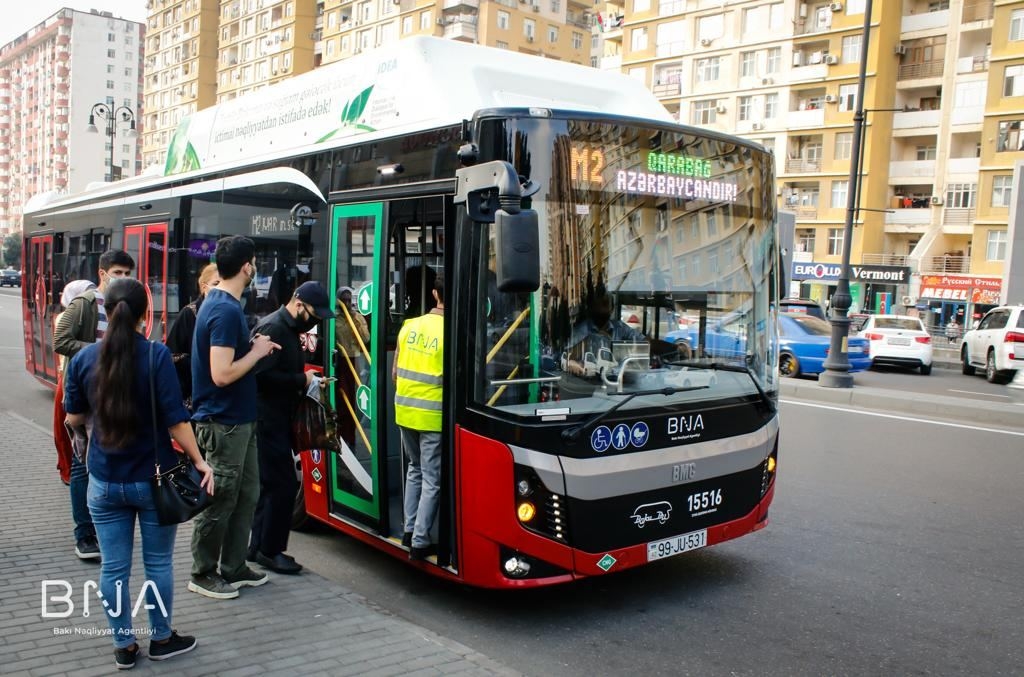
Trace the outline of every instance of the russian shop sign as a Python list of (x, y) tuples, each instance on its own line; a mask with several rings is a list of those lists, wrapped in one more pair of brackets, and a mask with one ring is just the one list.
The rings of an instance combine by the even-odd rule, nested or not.
[(964, 301), (989, 305), (999, 304), (999, 296), (1001, 289), (1001, 278), (997, 277), (962, 275), (922, 275), (920, 297), (945, 300)]
[[(907, 284), (910, 279), (910, 268), (903, 266), (868, 265), (857, 265), (851, 264), (851, 280), (860, 282), (888, 284)], [(794, 262), (792, 268), (792, 279), (829, 282), (839, 280), (842, 268), (841, 264), (809, 262)]]

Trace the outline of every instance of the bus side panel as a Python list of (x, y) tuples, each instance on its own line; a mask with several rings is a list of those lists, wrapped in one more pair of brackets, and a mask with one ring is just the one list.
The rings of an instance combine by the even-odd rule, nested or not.
[[(311, 517), (328, 523), (328, 505), (326, 479), (328, 475), (328, 466), (325, 458), (329, 452), (315, 450), (299, 454), (301, 465), (301, 476), (300, 481), (303, 486), (303, 493), (307, 512)], [(316, 476), (320, 476), (321, 480), (315, 480)]]
[[(458, 521), (462, 556), (460, 569), (467, 584), (489, 587), (523, 587), (571, 580), (574, 566), (573, 551), (567, 546), (529, 532), (519, 524), (516, 515), (512, 450), (503, 444), (460, 428), (456, 432), (456, 494), (458, 498)], [(500, 546), (537, 558), (567, 571), (565, 576), (516, 580), (503, 576)]]

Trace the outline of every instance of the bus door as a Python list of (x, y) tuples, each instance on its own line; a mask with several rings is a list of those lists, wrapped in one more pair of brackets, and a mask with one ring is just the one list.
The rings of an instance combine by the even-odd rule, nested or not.
[(26, 347), (26, 358), (32, 363), (26, 366), (38, 377), (52, 381), (56, 380), (56, 357), (53, 351), (53, 322), (56, 312), (52, 296), (54, 279), (53, 262), (53, 234), (29, 238), (24, 253), (24, 269), (22, 285), (22, 291), (26, 313), (24, 320)]
[[(381, 292), (380, 266), (383, 202), (351, 205), (333, 205), (330, 214), (329, 286), (333, 298), (338, 299), (345, 290), (351, 298), (351, 305), (336, 304), (337, 317), (328, 326), (329, 353), (332, 357), (325, 366), (329, 374), (338, 378), (329, 396), (337, 415), (341, 452), (328, 452), (326, 485), (329, 511), (364, 524), (385, 534), (386, 501), (381, 500), (381, 482), (386, 470), (381, 453), (381, 428), (380, 391), (390, 381), (386, 361), (378, 352), (380, 324), (381, 296), (387, 299), (387, 286)], [(321, 484), (317, 474), (313, 474), (314, 483)]]
[[(163, 342), (166, 337), (168, 322), (168, 294), (169, 248), (168, 227), (167, 223), (126, 226), (124, 234), (124, 249), (135, 260), (138, 279), (145, 285), (150, 301), (145, 324), (146, 338)], [(177, 296), (176, 289), (172, 299), (176, 302)]]

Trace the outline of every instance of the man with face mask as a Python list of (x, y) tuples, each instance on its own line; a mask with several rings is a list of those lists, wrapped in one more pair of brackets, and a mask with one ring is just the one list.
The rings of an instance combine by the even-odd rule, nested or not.
[(258, 419), (257, 426), (260, 490), (250, 537), (248, 559), (272, 571), (284, 574), (298, 574), (303, 567), (286, 553), (293, 506), (298, 486), (293, 461), (290, 436), (294, 413), (313, 377), (313, 371), (306, 371), (300, 336), (317, 326), (322, 320), (334, 316), (330, 297), (320, 282), (310, 281), (302, 284), (294, 292), (288, 303), (261, 320), (253, 331), (254, 335), (266, 335), (281, 348), (262, 359), (256, 368)]

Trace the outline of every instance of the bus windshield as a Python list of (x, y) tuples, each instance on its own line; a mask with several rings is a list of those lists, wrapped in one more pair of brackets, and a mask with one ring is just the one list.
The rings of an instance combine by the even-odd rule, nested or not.
[(775, 369), (777, 339), (773, 314), (777, 252), (771, 158), (766, 152), (728, 140), (680, 128), (671, 130), (629, 123), (527, 118), (495, 122), (495, 134), (504, 141), (518, 173), (542, 186), (531, 202), (540, 219), (541, 288), (533, 294), (499, 292), (493, 271), (495, 256), (493, 231), (478, 239), (477, 286), (475, 402), (515, 417), (555, 417), (604, 411), (637, 391), (659, 391), (631, 398), (623, 409), (678, 406), (683, 403), (762, 395), (777, 389)]

